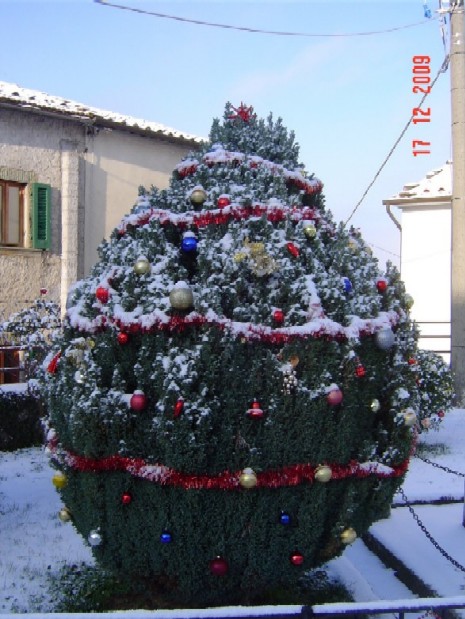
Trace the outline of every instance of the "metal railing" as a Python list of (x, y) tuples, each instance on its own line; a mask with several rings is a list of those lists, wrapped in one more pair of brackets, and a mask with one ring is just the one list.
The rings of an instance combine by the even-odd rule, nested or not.
[[(74, 615), (80, 619), (143, 619), (263, 619), (270, 617), (277, 619), (289, 619), (293, 617), (304, 619), (310, 619), (314, 617), (322, 617), (327, 618), (345, 616), (374, 616), (388, 614), (395, 614), (400, 619), (404, 619), (406, 614), (417, 614), (421, 611), (425, 611), (424, 615), (432, 615), (436, 617), (454, 617), (452, 610), (465, 608), (465, 596), (439, 598), (421, 598), (390, 600), (378, 600), (366, 602), (334, 603), (320, 604), (309, 606), (294, 605), (222, 607), (202, 609), (185, 609), (146, 611), (142, 610), (128, 611), (79, 613)], [(15, 619), (70, 619), (70, 613), (15, 613)]]
[[(425, 348), (439, 354), (450, 354), (451, 350), (451, 335), (450, 333), (451, 325), (450, 321), (416, 321), (416, 324), (420, 327), (419, 342), (419, 348)], [(449, 344), (448, 348), (444, 349), (430, 348), (431, 347), (426, 348), (422, 343), (426, 340), (447, 340)], [(438, 325), (447, 325), (448, 329), (444, 329), (447, 333), (440, 334), (436, 332), (434, 333), (430, 333), (429, 330), (423, 330), (421, 325), (435, 325), (434, 329), (436, 329)]]

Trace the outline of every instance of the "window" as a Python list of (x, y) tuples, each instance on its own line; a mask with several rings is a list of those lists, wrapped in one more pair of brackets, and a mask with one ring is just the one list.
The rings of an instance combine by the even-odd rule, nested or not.
[(22, 183), (15, 180), (0, 180), (0, 246), (15, 247), (31, 247), (35, 249), (49, 249), (51, 233), (50, 225), (51, 205), (51, 185), (40, 183)]
[(26, 185), (10, 181), (0, 181), (0, 244), (10, 246), (24, 246), (24, 193)]

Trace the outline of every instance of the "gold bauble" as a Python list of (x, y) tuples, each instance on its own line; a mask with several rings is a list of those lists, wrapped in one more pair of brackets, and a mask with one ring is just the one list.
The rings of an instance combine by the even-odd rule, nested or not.
[(240, 484), (243, 488), (250, 489), (256, 486), (257, 482), (257, 477), (254, 471), (250, 468), (245, 468), (242, 472), (239, 479)]
[(408, 409), (403, 412), (404, 419), (404, 423), (407, 427), (411, 427), (415, 425), (417, 418), (416, 413), (412, 410), (414, 409)]
[(356, 540), (357, 536), (356, 532), (352, 527), (345, 529), (341, 534), (340, 538), (343, 544), (347, 545), (351, 544)]
[(151, 268), (150, 262), (144, 257), (140, 257), (135, 263), (133, 269), (134, 267), (134, 272), (138, 275), (142, 275), (146, 274), (150, 272)]
[(297, 367), (300, 361), (299, 357), (296, 355), (291, 355), (290, 359), (289, 357), (289, 362), (293, 368)]
[(354, 251), (358, 250), (359, 246), (358, 242), (355, 239), (351, 238), (350, 238), (348, 242), (348, 247), (353, 251)]
[(407, 309), (411, 309), (414, 304), (414, 300), (412, 296), (408, 294), (406, 294), (404, 298), (405, 304), (407, 308)]
[(194, 299), (192, 291), (188, 286), (175, 286), (170, 293), (169, 298), (171, 306), (175, 309), (182, 310), (187, 310), (193, 306)]
[(190, 200), (193, 205), (196, 206), (201, 206), (206, 201), (208, 196), (204, 190), (200, 188), (198, 188), (193, 190), (190, 196)]
[(61, 489), (65, 487), (67, 483), (67, 478), (63, 473), (59, 472), (52, 477), (52, 482), (54, 486), (58, 489)]
[(246, 252), (240, 251), (235, 254), (233, 259), (234, 259), (235, 262), (239, 263), (246, 259), (248, 256)]
[(314, 224), (308, 222), (303, 224), (303, 230), (304, 234), (307, 238), (311, 239), (315, 238), (316, 234), (316, 228)]
[(315, 473), (315, 480), (321, 483), (325, 483), (329, 482), (332, 476), (332, 471), (330, 467), (326, 465), (320, 465), (316, 468)]
[(372, 411), (375, 413), (379, 411), (381, 407), (381, 405), (378, 399), (373, 399), (370, 406)]
[(65, 523), (71, 521), (72, 517), (70, 510), (66, 507), (64, 507), (58, 512), (58, 516), (61, 521)]
[(250, 253), (252, 257), (256, 257), (264, 253), (265, 251), (265, 247), (264, 243), (260, 242), (248, 242), (247, 245), (249, 249)]

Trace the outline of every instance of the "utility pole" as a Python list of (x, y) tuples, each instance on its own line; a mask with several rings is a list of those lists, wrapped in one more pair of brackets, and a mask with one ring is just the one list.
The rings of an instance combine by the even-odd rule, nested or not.
[(450, 19), (450, 47), (451, 123), (453, 170), (452, 188), (451, 283), (451, 365), (454, 376), (454, 388), (456, 396), (456, 406), (463, 406), (465, 397), (465, 33), (464, 0), (455, 0), (451, 2)]

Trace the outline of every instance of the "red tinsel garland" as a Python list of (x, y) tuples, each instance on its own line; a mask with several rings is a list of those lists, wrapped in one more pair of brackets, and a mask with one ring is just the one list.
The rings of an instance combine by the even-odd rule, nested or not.
[[(288, 185), (293, 185), (298, 189), (304, 191), (307, 195), (311, 195), (322, 192), (323, 184), (319, 179), (308, 179), (304, 177), (298, 172), (287, 170), (282, 165), (260, 158), (254, 157), (249, 159), (248, 164), (251, 169), (255, 169), (262, 165), (268, 168), (272, 174), (282, 174), (286, 177)], [(238, 165), (243, 163), (246, 158), (244, 154), (228, 151), (221, 151), (221, 160), (214, 154), (206, 153), (203, 158), (204, 163), (210, 167), (217, 165)], [(197, 160), (187, 160), (175, 167), (181, 179), (196, 173), (199, 164)]]
[[(193, 312), (185, 317), (179, 315), (171, 316), (165, 320), (158, 318), (151, 323), (145, 325), (140, 322), (124, 322), (118, 318), (99, 315), (84, 326), (80, 320), (75, 321), (71, 320), (71, 324), (81, 333), (97, 333), (113, 326), (120, 332), (126, 332), (132, 334), (151, 334), (159, 332), (180, 333), (189, 328), (196, 328), (204, 326), (215, 327), (221, 331), (229, 330), (232, 336), (246, 342), (261, 342), (273, 345), (283, 345), (292, 341), (310, 339), (323, 339), (327, 341), (343, 342), (356, 335), (351, 327), (346, 327), (334, 323), (330, 320), (319, 319), (318, 325), (306, 331), (304, 326), (294, 328), (290, 327), (276, 328), (248, 323), (239, 323), (226, 319), (207, 317)], [(366, 320), (364, 327), (360, 326), (358, 330), (358, 338), (370, 336), (377, 332), (383, 325), (370, 324), (370, 320)], [(390, 316), (389, 326), (394, 327), (397, 323), (399, 316)]]
[[(133, 476), (164, 486), (180, 487), (186, 490), (193, 489), (210, 489), (233, 490), (242, 488), (240, 478), (243, 471), (230, 472), (225, 471), (215, 476), (187, 474), (163, 465), (146, 463), (143, 459), (122, 457), (115, 455), (100, 459), (95, 459), (64, 452), (58, 454), (55, 450), (55, 445), (48, 446), (54, 454), (55, 459), (61, 464), (81, 472), (90, 472), (97, 473), (111, 471), (120, 471), (127, 472)], [(256, 488), (275, 488), (296, 486), (305, 483), (314, 483), (317, 466), (306, 463), (288, 466), (277, 470), (265, 471), (256, 473), (257, 479)], [(380, 479), (398, 477), (402, 476), (407, 470), (409, 462), (408, 458), (401, 463), (393, 467), (389, 467), (375, 463), (360, 463), (353, 461), (345, 465), (333, 464), (329, 465), (332, 472), (331, 480), (340, 480), (348, 478), (354, 478), (361, 479), (374, 476)]]
[(205, 226), (226, 224), (233, 220), (239, 221), (254, 217), (260, 217), (264, 214), (271, 223), (282, 221), (289, 215), (294, 220), (310, 220), (318, 222), (319, 216), (316, 210), (306, 206), (301, 208), (284, 206), (278, 208), (259, 203), (248, 206), (231, 205), (225, 209), (204, 210), (197, 212), (188, 212), (181, 214), (165, 210), (154, 209), (140, 214), (135, 220), (132, 216), (128, 222), (124, 222), (118, 231), (120, 235), (124, 234), (128, 224), (133, 228), (144, 226), (152, 220), (159, 220), (160, 225), (172, 224), (182, 229), (189, 225), (194, 225), (200, 228)]

